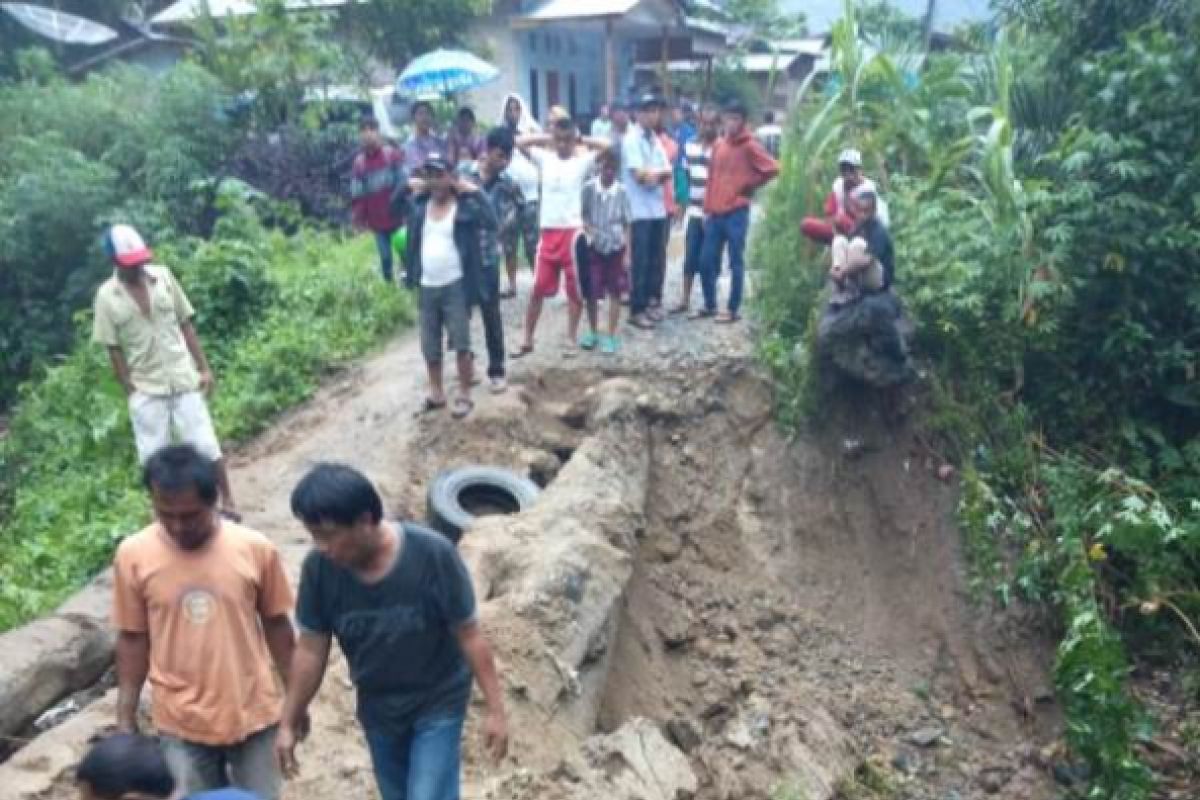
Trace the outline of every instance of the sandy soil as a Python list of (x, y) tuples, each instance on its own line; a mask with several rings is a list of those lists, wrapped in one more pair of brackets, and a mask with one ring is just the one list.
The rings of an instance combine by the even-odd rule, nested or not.
[[(656, 720), (692, 761), (703, 800), (790, 797), (789, 747), (828, 728), (848, 731), (861, 768), (841, 796), (945, 799), (974, 797), (1047, 798), (1054, 796), (1041, 751), (1058, 733), (1046, 681), (1046, 649), (1026, 619), (980, 619), (966, 600), (954, 517), (955, 489), (934, 477), (937, 466), (906, 426), (886, 427), (870, 401), (861, 400), (837, 412), (813, 434), (786, 442), (770, 422), (770, 389), (753, 373), (748, 329), (671, 319), (658, 333), (629, 332), (619, 357), (580, 353), (565, 359), (556, 345), (566, 313), (554, 303), (543, 322), (538, 353), (511, 365), (513, 386), (499, 398), (478, 387), (476, 413), (464, 425), (443, 414), (416, 415), (426, 384), (417, 341), (410, 332), (339, 376), (314, 399), (232, 457), (232, 479), (248, 523), (277, 540), (294, 575), (309, 543), (287, 508), (290, 489), (311, 463), (321, 460), (350, 461), (376, 479), (393, 513), (423, 519), (424, 485), (436, 470), (456, 463), (481, 462), (513, 467), (550, 481), (588, 434), (572, 423), (569, 409), (588, 388), (611, 376), (628, 375), (668, 400), (652, 425), (645, 522), (597, 719), (598, 730), (610, 732), (635, 715)], [(315, 707), (315, 734), (302, 748), (303, 774), (287, 791), (286, 798), (375, 797), (369, 765), (353, 715), (353, 692), (339, 663), (331, 672)], [(553, 781), (570, 784), (570, 771), (530, 780), (523, 792), (496, 788), (495, 773), (512, 776), (526, 763), (554, 763), (559, 745), (544, 731), (524, 730), (509, 762), (497, 770), (477, 759), (469, 746), (465, 797), (557, 797)], [(507, 331), (515, 343), (527, 284), (520, 299), (505, 302)], [(64, 777), (53, 790), (21, 798), (71, 796)], [(868, 443), (849, 457), (842, 446), (848, 437)], [(21, 768), (52, 769), (51, 758)], [(520, 650), (506, 641), (503, 656)]]

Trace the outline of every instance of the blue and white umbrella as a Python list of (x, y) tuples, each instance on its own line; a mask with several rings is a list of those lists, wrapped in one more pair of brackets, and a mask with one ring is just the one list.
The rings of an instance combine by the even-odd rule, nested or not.
[(445, 95), (476, 88), (497, 79), (500, 74), (499, 69), (469, 52), (440, 49), (421, 56), (409, 63), (396, 81), (396, 90), (402, 97), (417, 98), (430, 95)]

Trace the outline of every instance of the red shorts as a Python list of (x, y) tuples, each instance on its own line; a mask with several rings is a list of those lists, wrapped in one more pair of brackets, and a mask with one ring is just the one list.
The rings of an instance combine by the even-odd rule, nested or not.
[(542, 229), (536, 258), (534, 292), (537, 297), (545, 298), (554, 297), (558, 293), (560, 275), (565, 277), (565, 291), (570, 303), (581, 303), (580, 285), (578, 275), (577, 246), (582, 234), (581, 230), (573, 228), (564, 229)]

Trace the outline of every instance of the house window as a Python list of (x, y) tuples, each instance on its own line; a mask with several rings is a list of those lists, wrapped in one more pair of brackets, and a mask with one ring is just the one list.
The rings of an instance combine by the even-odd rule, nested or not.
[(575, 73), (571, 73), (568, 77), (568, 109), (571, 116), (575, 117), (577, 113), (577, 85)]
[(534, 119), (541, 119), (540, 104), (539, 77), (537, 69), (530, 69), (530, 112)]
[(537, 38), (538, 38), (536, 33), (529, 33), (528, 36), (528, 44), (530, 52), (537, 52)]
[(567, 49), (568, 55), (573, 56), (577, 55), (577, 45), (574, 36), (567, 36)]
[(553, 54), (554, 49), (553, 45), (554, 41), (549, 33), (543, 33), (543, 41), (544, 51), (549, 54)]

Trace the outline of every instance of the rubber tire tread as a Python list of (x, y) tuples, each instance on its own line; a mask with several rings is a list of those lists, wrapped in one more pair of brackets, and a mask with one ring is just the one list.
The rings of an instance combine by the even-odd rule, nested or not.
[(476, 518), (464, 508), (459, 500), (462, 492), (467, 489), (495, 491), (516, 500), (520, 512), (527, 510), (535, 503), (540, 493), (539, 487), (530, 480), (509, 470), (497, 468), (473, 465), (444, 471), (435, 476), (429, 487), (426, 500), (428, 525), (454, 542), (458, 542)]

